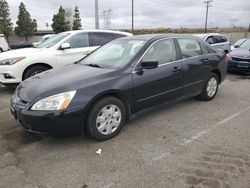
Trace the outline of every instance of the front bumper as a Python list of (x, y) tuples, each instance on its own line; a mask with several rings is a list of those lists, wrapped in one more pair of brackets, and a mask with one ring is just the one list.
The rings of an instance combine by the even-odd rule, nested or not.
[[(15, 65), (1, 65), (0, 68), (0, 83), (5, 84), (17, 84), (21, 82), (22, 80), (22, 70), (18, 69), (18, 71), (15, 67)], [(6, 78), (6, 75), (10, 75), (8, 76)]]
[(237, 72), (250, 73), (250, 62), (244, 62), (232, 60), (229, 60), (227, 64), (227, 70), (230, 72)]
[(58, 112), (54, 111), (53, 112), (39, 111), (33, 111), (25, 109), (26, 108), (21, 105), (17, 103), (15, 104), (14, 105), (12, 101), (10, 107), (11, 113), (17, 122), (26, 130), (30, 132), (44, 133), (53, 134), (70, 134), (79, 135), (83, 133), (83, 129), (85, 120), (85, 110), (83, 109), (79, 109), (67, 111), (62, 111)]

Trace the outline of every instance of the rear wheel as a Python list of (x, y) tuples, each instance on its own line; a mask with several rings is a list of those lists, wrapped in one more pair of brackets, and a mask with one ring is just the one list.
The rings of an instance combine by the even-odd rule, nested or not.
[(4, 52), (3, 51), (2, 47), (1, 49), (0, 47), (0, 53)]
[(49, 69), (48, 67), (41, 65), (37, 65), (33, 66), (29, 68), (25, 71), (24, 76), (23, 75), (24, 80), (31, 77), (36, 75)]
[(106, 97), (97, 101), (92, 107), (88, 116), (88, 118), (86, 128), (87, 132), (90, 136), (96, 140), (101, 141), (107, 140), (112, 138), (119, 134), (124, 124), (126, 117), (126, 109), (122, 101), (121, 102), (118, 98), (112, 97)]
[(210, 73), (203, 87), (202, 92), (199, 96), (199, 98), (206, 101), (210, 101), (211, 100), (216, 96), (218, 89), (219, 82), (218, 81), (218, 76), (214, 73)]

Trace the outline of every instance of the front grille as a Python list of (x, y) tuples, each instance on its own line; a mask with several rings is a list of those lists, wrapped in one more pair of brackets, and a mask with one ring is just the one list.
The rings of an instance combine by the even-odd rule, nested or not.
[(12, 104), (17, 107), (22, 109), (26, 107), (25, 106), (29, 103), (28, 102), (22, 99), (15, 94), (14, 94), (12, 98)]
[(250, 62), (250, 57), (249, 59), (245, 58), (233, 57), (232, 56), (232, 60), (237, 61), (241, 61)]

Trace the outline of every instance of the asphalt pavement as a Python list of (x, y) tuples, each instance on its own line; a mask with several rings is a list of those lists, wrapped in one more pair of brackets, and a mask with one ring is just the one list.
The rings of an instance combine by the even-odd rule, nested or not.
[[(113, 139), (105, 142), (97, 142), (86, 137), (55, 137), (47, 135), (40, 135), (28, 133), (22, 129), (12, 117), (9, 111), (9, 101), (13, 90), (0, 86), (0, 188), (31, 188), (35, 187), (42, 188), (62, 188), (66, 187), (73, 188), (117, 188), (121, 187), (136, 188), (172, 187), (177, 188), (250, 188), (250, 77), (239, 75), (228, 75), (225, 81), (220, 86), (217, 97), (213, 101), (204, 102), (194, 98), (151, 113), (144, 114), (127, 123), (121, 133)], [(95, 152), (99, 150), (99, 155)]]

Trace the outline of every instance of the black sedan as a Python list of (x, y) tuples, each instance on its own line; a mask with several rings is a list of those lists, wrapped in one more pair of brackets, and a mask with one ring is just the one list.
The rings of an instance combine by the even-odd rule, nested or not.
[(218, 89), (218, 85), (224, 80), (226, 72), (226, 55), (216, 51), (208, 45), (196, 37), (176, 35), (177, 36), (159, 35), (142, 35), (118, 39), (106, 44), (86, 57), (76, 65), (71, 65), (60, 69), (47, 71), (24, 81), (17, 88), (11, 100), (11, 111), (14, 117), (24, 129), (32, 132), (53, 133), (66, 133), (70, 132), (79, 133), (87, 132), (91, 137), (97, 140), (104, 140), (109, 139), (117, 135), (121, 130), (126, 120), (130, 119), (143, 112), (149, 111), (153, 109), (187, 99), (194, 96), (198, 96), (202, 99), (208, 101), (213, 99), (216, 95)]
[(228, 71), (231, 72), (248, 73), (250, 73), (250, 39), (247, 39), (240, 47), (232, 51), (229, 56), (228, 67)]

